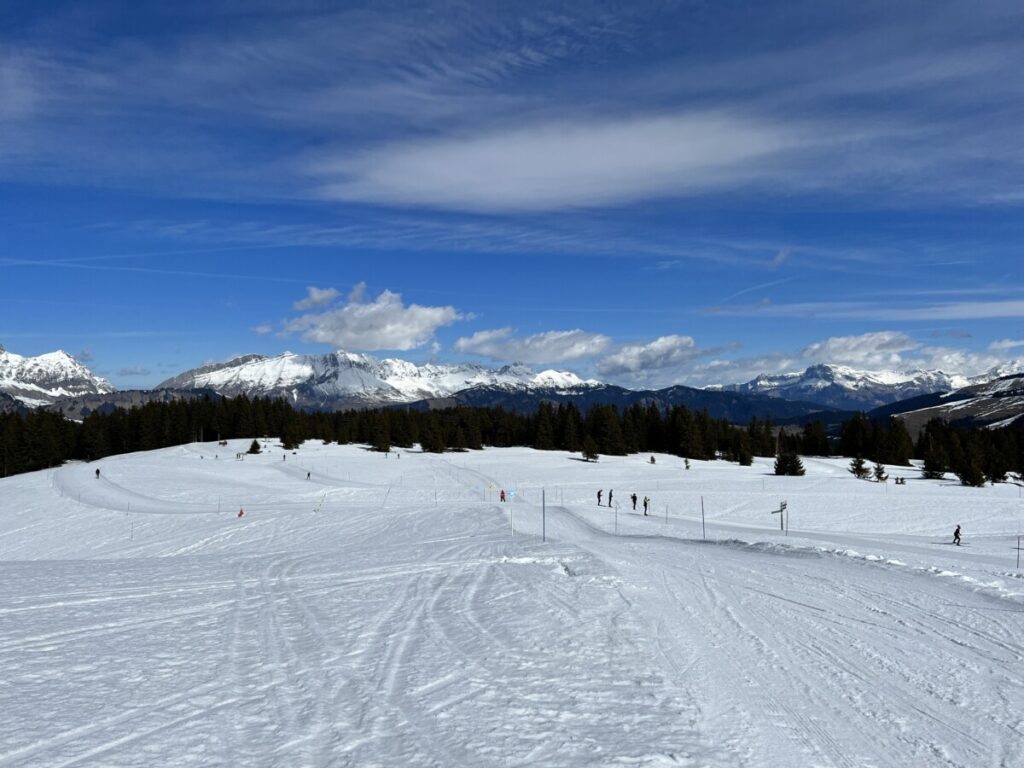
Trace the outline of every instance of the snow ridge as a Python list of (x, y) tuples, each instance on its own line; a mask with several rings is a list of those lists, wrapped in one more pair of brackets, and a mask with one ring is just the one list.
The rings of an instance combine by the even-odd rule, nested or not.
[(339, 351), (323, 355), (308, 355), (289, 352), (269, 357), (253, 355), (189, 371), (162, 383), (158, 387), (183, 389), (208, 388), (226, 395), (285, 396), (296, 402), (327, 402), (339, 400), (362, 400), (366, 402), (402, 403), (450, 396), (460, 391), (481, 386), (529, 390), (545, 388), (576, 389), (600, 386), (600, 382), (582, 379), (571, 372), (548, 370), (536, 373), (520, 363), (495, 368), (469, 363), (455, 365), (428, 363), (420, 365), (396, 358), (379, 359), (367, 354)]
[(970, 386), (989, 382), (1006, 375), (1024, 370), (1024, 361), (1015, 361), (995, 368), (979, 376), (971, 377), (937, 370), (879, 371), (865, 371), (842, 365), (822, 364), (811, 366), (803, 371), (778, 374), (763, 374), (746, 383), (725, 385), (720, 389), (744, 393), (756, 393), (792, 400), (806, 400), (837, 408), (858, 409), (871, 408), (926, 394), (949, 392)]
[(51, 404), (60, 397), (77, 396), (85, 394), (103, 394), (115, 391), (114, 387), (106, 380), (92, 374), (86, 367), (62, 350), (31, 357), (23, 356), (7, 351), (0, 345), (0, 391), (9, 395), (31, 407)]

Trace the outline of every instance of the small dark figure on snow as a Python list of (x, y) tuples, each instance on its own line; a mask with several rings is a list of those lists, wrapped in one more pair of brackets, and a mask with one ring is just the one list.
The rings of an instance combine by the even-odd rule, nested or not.
[(610, 507), (612, 506), (613, 496), (613, 490), (609, 489), (608, 500), (608, 506)]
[(504, 503), (505, 501), (506, 503), (506, 494), (504, 489), (503, 488), (500, 492), (500, 502)]
[(601, 506), (602, 502), (602, 500), (603, 490), (598, 490), (597, 495), (597, 502), (598, 506)]
[(238, 518), (242, 518), (244, 515), (244, 509), (241, 509), (241, 507), (237, 515)]
[(643, 502), (643, 510), (644, 516), (648, 516), (648, 509), (650, 501), (648, 497), (644, 495)]
[(954, 531), (953, 536), (953, 543), (959, 546), (961, 543), (961, 526), (958, 524)]
[(311, 472), (307, 472), (307, 480), (311, 479)]
[(100, 470), (98, 467), (95, 471), (95, 477), (98, 479), (100, 476)]
[(635, 512), (636, 509), (637, 501), (637, 495), (633, 492), (630, 497), (632, 504), (632, 508)]

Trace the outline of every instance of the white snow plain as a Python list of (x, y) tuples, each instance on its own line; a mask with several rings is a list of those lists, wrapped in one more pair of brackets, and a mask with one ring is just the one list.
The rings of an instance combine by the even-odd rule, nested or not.
[[(0, 766), (1024, 766), (1024, 581), (1015, 566), (1023, 503), (1014, 484), (978, 489), (919, 479), (914, 470), (890, 468), (906, 485), (868, 483), (847, 474), (844, 460), (805, 458), (806, 477), (775, 478), (766, 459), (748, 467), (655, 455), (582, 461), (565, 453), (502, 448), (440, 456), (411, 451), (387, 457), (357, 447), (307, 443), (294, 454), (269, 444), (264, 454), (235, 459), (250, 443), (199, 444), (123, 456), (0, 480)], [(632, 493), (651, 498), (651, 517), (632, 511)], [(613, 491), (618, 508), (596, 505), (596, 490)], [(788, 535), (770, 512), (788, 501)], [(963, 525), (965, 547), (950, 544), (955, 524)]]

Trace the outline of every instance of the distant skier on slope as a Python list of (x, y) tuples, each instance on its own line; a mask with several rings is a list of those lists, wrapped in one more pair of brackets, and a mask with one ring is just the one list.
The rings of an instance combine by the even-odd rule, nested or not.
[(500, 502), (504, 503), (505, 501), (506, 503), (506, 493), (504, 489), (503, 488), (500, 492)]
[(603, 490), (598, 490), (597, 495), (597, 502), (598, 506), (602, 506), (602, 500)]
[(244, 509), (240, 508), (240, 509), (237, 515), (238, 518), (242, 518), (244, 515)]
[(632, 503), (632, 508), (634, 512), (636, 509), (637, 502), (638, 498), (636, 493), (635, 492), (630, 495), (630, 499)]
[(650, 501), (646, 494), (643, 499), (643, 512), (644, 516), (648, 516), (648, 509)]
[(613, 490), (611, 489), (609, 490), (608, 499), (608, 506), (610, 507), (612, 506), (613, 496)]
[(99, 479), (100, 475), (100, 470), (98, 467), (95, 471), (95, 475), (96, 479)]
[(311, 479), (311, 472), (308, 471), (307, 474), (307, 480)]
[(958, 524), (955, 529), (953, 535), (953, 543), (957, 545), (957, 546), (961, 545), (961, 526)]

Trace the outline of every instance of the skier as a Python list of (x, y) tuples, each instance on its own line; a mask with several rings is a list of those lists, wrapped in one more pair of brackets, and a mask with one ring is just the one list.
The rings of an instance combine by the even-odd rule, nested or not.
[(503, 488), (500, 492), (500, 502), (504, 503), (505, 501), (506, 503), (506, 494), (504, 489)]
[(649, 502), (650, 502), (649, 498), (645, 495), (643, 499), (643, 504), (644, 516), (648, 516), (648, 512)]
[(961, 526), (958, 524), (955, 529), (953, 535), (953, 543), (960, 547), (961, 543)]
[(608, 506), (610, 507), (612, 506), (613, 496), (613, 490), (611, 489), (609, 490), (608, 499)]
[(100, 470), (98, 467), (95, 471), (95, 475), (96, 479), (99, 479), (100, 475)]
[(242, 518), (244, 515), (244, 509), (240, 508), (240, 509), (237, 515), (238, 518)]
[(601, 506), (602, 502), (602, 498), (603, 490), (598, 490), (597, 495), (597, 502), (598, 506)]
[(311, 472), (308, 471), (307, 474), (307, 479), (308, 481), (311, 477)]
[(630, 498), (632, 503), (632, 508), (634, 512), (636, 510), (637, 500), (637, 496), (635, 492), (631, 494)]

